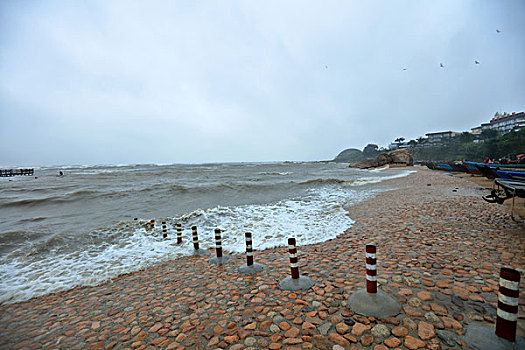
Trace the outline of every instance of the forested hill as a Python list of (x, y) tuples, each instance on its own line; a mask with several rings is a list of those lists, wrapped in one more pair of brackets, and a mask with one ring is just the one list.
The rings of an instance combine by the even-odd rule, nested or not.
[(499, 136), (479, 140), (475, 142), (464, 137), (454, 137), (447, 145), (438, 147), (415, 147), (408, 150), (413, 156), (415, 161), (447, 161), (460, 160), (483, 161), (486, 156), (492, 159), (497, 159), (506, 157), (510, 155), (525, 153), (525, 128), (517, 132), (512, 132)]

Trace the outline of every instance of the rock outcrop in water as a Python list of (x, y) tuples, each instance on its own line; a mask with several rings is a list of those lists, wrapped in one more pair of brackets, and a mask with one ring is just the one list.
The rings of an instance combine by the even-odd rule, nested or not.
[(383, 165), (395, 164), (411, 166), (413, 165), (413, 158), (407, 150), (395, 150), (386, 153), (382, 153), (378, 155), (375, 159), (364, 159), (358, 162), (349, 164), (349, 167), (356, 168), (364, 169), (385, 166)]

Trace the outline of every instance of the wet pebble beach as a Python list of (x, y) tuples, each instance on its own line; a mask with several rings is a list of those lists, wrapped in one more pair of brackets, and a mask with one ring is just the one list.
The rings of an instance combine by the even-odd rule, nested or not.
[[(223, 266), (208, 265), (211, 256), (187, 257), (167, 262), (145, 270), (117, 277), (99, 286), (78, 288), (32, 299), (26, 302), (0, 306), (0, 349), (246, 349), (465, 349), (464, 332), (469, 324), (476, 322), (495, 326), (500, 267), (508, 266), (522, 273), (517, 336), (525, 337), (525, 300), (523, 296), (525, 259), (525, 225), (512, 222), (509, 211), (503, 206), (484, 202), (480, 196), (488, 193), (470, 180), (417, 167), (417, 172), (406, 177), (386, 181), (378, 186), (394, 188), (348, 208), (349, 215), (356, 223), (337, 238), (319, 244), (297, 247), (301, 273), (312, 278), (316, 284), (309, 291), (280, 291), (279, 281), (290, 275), (288, 246), (254, 252), (254, 260), (266, 266), (263, 272), (252, 276), (237, 273), (238, 267), (245, 263), (245, 255), (235, 255)], [(379, 288), (397, 299), (403, 307), (398, 315), (382, 319), (357, 315), (346, 303), (351, 294), (365, 287), (365, 244), (376, 244)]]

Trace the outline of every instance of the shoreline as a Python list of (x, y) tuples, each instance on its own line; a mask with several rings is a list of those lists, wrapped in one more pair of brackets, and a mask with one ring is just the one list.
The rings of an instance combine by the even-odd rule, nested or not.
[[(232, 255), (233, 260), (222, 267), (208, 265), (206, 257), (185, 257), (115, 278), (98, 286), (87, 286), (34, 298), (28, 301), (0, 306), (1, 349), (8, 348), (62, 347), (69, 348), (146, 348), (151, 346), (165, 348), (310, 348), (330, 349), (335, 345), (373, 348), (375, 344), (389, 347), (398, 341), (408, 347), (424, 344), (433, 347), (460, 347), (464, 326), (474, 321), (494, 324), (499, 266), (503, 264), (516, 268), (525, 266), (523, 228), (512, 222), (505, 207), (486, 203), (481, 198), (483, 192), (470, 180), (416, 167), (418, 172), (405, 177), (387, 180), (377, 186), (398, 189), (379, 193), (374, 197), (348, 207), (349, 215), (355, 222), (345, 233), (332, 240), (297, 248), (302, 274), (312, 277), (316, 283), (309, 291), (291, 293), (277, 289), (278, 281), (290, 275), (287, 246), (254, 252), (255, 261), (265, 264), (265, 271), (250, 278), (237, 273), (237, 268), (244, 263), (244, 255)], [(381, 320), (354, 315), (345, 302), (352, 293), (364, 287), (364, 244), (375, 243), (378, 249), (378, 278), (382, 290), (395, 296), (404, 308), (398, 316)], [(518, 335), (524, 336), (525, 301), (522, 296), (519, 308)], [(433, 336), (428, 338), (417, 329), (421, 322), (431, 326)]]

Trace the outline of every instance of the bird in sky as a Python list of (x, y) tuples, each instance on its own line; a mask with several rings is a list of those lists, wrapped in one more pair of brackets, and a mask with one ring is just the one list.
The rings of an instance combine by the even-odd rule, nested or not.
[(502, 32), (498, 29), (496, 29), (496, 32), (498, 33)]
[(440, 64), (440, 67), (443, 68), (444, 68), (444, 66), (441, 62)]
[(480, 62), (476, 60), (475, 61), (474, 60), (475, 64), (480, 64)]
[(325, 65), (325, 68), (328, 69), (328, 67), (329, 66)]
[(403, 71), (406, 71), (408, 69), (404, 68), (403, 67)]

